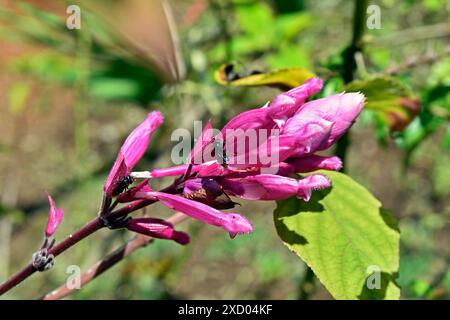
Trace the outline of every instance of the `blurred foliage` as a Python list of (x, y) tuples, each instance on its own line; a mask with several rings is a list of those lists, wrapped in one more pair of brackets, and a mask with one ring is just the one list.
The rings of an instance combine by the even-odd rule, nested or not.
[[(320, 95), (327, 96), (346, 89), (340, 73), (345, 61), (342, 55), (351, 38), (352, 1), (267, 0), (170, 0), (170, 11), (158, 1), (23, 1), (1, 0), (0, 5), (0, 86), (0, 189), (0, 223), (13, 225), (12, 233), (1, 234), (0, 254), (12, 257), (1, 262), (2, 276), (20, 268), (40, 243), (48, 209), (44, 191), (52, 192), (59, 207), (65, 208), (66, 216), (56, 238), (61, 239), (93, 217), (98, 210), (102, 185), (122, 140), (133, 126), (150, 110), (159, 109), (165, 114), (165, 124), (154, 136), (145, 160), (138, 169), (170, 165), (171, 131), (179, 127), (192, 129), (192, 121), (211, 118), (217, 128), (241, 110), (262, 105), (277, 93), (278, 89), (222, 86), (215, 83), (214, 74), (221, 65), (237, 61), (244, 67), (243, 76), (255, 70), (265, 73), (276, 69), (301, 68), (321, 76), (326, 82)], [(366, 110), (352, 130), (352, 138), (346, 171), (376, 195), (400, 219), (401, 251), (399, 279), (403, 298), (450, 299), (449, 247), (450, 134), (449, 115), (450, 109), (449, 4), (438, 0), (408, 1), (379, 0), (382, 29), (365, 31), (363, 53), (357, 60), (356, 81), (369, 81), (375, 76), (388, 77), (420, 99), (421, 108), (417, 117), (401, 132), (392, 133), (385, 119), (373, 111)], [(306, 268), (277, 238), (272, 219), (273, 203), (242, 203), (240, 210), (254, 221), (256, 231), (251, 235), (230, 241), (224, 233), (192, 221), (180, 227), (192, 235), (193, 243), (185, 248), (161, 240), (137, 252), (72, 296), (77, 299), (124, 298), (156, 299), (171, 298), (261, 298), (295, 299), (301, 297), (300, 285), (307, 277)], [(65, 282), (67, 265), (79, 264), (83, 270), (131, 237), (128, 233), (103, 230), (58, 258), (52, 272), (37, 275), (8, 294), (5, 298), (34, 298)], [(82, 25), (80, 31), (65, 28), (66, 7), (69, 3), (81, 6)], [(308, 298), (330, 298), (329, 293), (314, 279), (317, 285)], [(152, 215), (167, 216), (168, 212), (156, 204), (150, 208)], [(376, 96), (392, 86), (389, 82), (373, 91)], [(437, 59), (422, 60), (431, 51)], [(172, 32), (175, 21), (180, 34)]]

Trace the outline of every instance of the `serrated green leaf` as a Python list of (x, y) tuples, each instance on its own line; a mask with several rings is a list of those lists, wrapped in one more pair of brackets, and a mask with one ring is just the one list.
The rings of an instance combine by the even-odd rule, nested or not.
[(390, 76), (377, 76), (372, 78), (364, 80), (356, 80), (350, 83), (346, 87), (346, 91), (361, 91), (366, 97), (366, 103), (365, 108), (375, 111), (389, 126), (392, 131), (403, 131), (414, 119), (420, 111), (420, 102), (400, 80)]
[[(383, 209), (380, 202), (366, 189), (346, 175), (338, 172), (328, 172), (322, 172), (332, 179), (333, 187), (327, 190), (315, 191), (311, 200), (306, 202), (293, 198), (278, 202), (278, 206), (275, 212), (275, 223), (278, 234), (288, 248), (294, 252), (308, 264), (323, 284), (336, 299), (399, 299), (400, 291), (394, 282), (399, 268), (399, 232), (394, 219), (387, 210)], [(368, 289), (367, 282), (373, 280), (375, 268), (380, 270), (380, 288)]]

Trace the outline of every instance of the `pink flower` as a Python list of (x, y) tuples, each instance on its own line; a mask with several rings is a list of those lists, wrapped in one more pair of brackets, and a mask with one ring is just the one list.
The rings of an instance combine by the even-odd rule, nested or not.
[(288, 118), (292, 116), (300, 107), (303, 102), (309, 97), (319, 92), (323, 85), (322, 81), (318, 78), (311, 78), (302, 85), (276, 96), (274, 100), (261, 108), (248, 110), (236, 116), (227, 123), (222, 130), (222, 133), (226, 141), (227, 130), (232, 129), (234, 130), (239, 129), (245, 130), (250, 129), (270, 129), (278, 127)]
[[(221, 132), (223, 140), (226, 144), (225, 148), (226, 154), (231, 157), (230, 164), (242, 164), (247, 158), (251, 159), (250, 153), (261, 152), (261, 148), (264, 147), (263, 152), (267, 152), (266, 149), (270, 145), (270, 141), (266, 142), (271, 129), (281, 129), (286, 121), (295, 114), (302, 104), (307, 98), (321, 90), (323, 83), (319, 78), (312, 78), (300, 86), (279, 95), (270, 103), (260, 108), (246, 111), (235, 117), (226, 124)], [(253, 132), (258, 134), (258, 151), (252, 150), (250, 145), (244, 146), (244, 149), (239, 147), (239, 141), (243, 141), (248, 134)], [(279, 152), (277, 148), (273, 146), (271, 153)], [(280, 143), (280, 148), (284, 147)], [(254, 136), (252, 139), (256, 140)]]
[(64, 215), (64, 210), (60, 208), (56, 208), (55, 202), (54, 201), (52, 197), (48, 194), (48, 200), (50, 204), (50, 208), (48, 218), (48, 220), (45, 231), (45, 235), (47, 238), (52, 236), (53, 235), (60, 224)]
[(242, 178), (223, 179), (221, 183), (225, 190), (232, 195), (251, 200), (280, 200), (288, 198), (292, 196), (308, 201), (310, 198), (312, 190), (317, 190), (330, 187), (331, 184), (328, 178), (323, 175), (315, 174), (302, 179), (296, 179), (275, 175), (261, 174)]
[(190, 240), (189, 236), (185, 233), (180, 231), (176, 231), (171, 223), (161, 219), (153, 218), (135, 218), (131, 219), (127, 226), (128, 230), (148, 236), (155, 238), (163, 239), (172, 240), (180, 244), (184, 245), (188, 244)]
[[(226, 213), (216, 210), (232, 208), (235, 204), (230, 197), (237, 197), (249, 200), (280, 200), (294, 196), (308, 202), (313, 191), (331, 187), (331, 181), (323, 174), (312, 174), (299, 179), (291, 176), (295, 174), (312, 172), (319, 169), (338, 170), (343, 166), (341, 160), (336, 156), (326, 157), (315, 153), (328, 148), (333, 144), (349, 129), (363, 108), (365, 97), (359, 93), (344, 93), (304, 103), (308, 97), (318, 92), (322, 86), (321, 79), (314, 78), (309, 80), (303, 85), (276, 96), (273, 101), (260, 108), (246, 111), (235, 117), (225, 125), (220, 134), (214, 135), (209, 121), (189, 156), (190, 164), (152, 170), (144, 178), (154, 178), (170, 176), (182, 176), (172, 194), (145, 190), (134, 192), (129, 199), (145, 199), (158, 200), (165, 205), (191, 217), (222, 228), (228, 231), (231, 237), (253, 231), (252, 225), (246, 218), (235, 213)], [(263, 131), (266, 135), (251, 136), (251, 130), (258, 132)], [(267, 158), (276, 160), (267, 162)]]
[(208, 121), (206, 125), (204, 127), (200, 136), (197, 140), (189, 156), (189, 162), (192, 163), (198, 163), (196, 164), (203, 162), (203, 155), (208, 151), (205, 151), (205, 147), (206, 148), (211, 145), (211, 144), (213, 137), (213, 129), (210, 121)]
[(115, 196), (122, 192), (121, 188), (122, 182), (129, 175), (131, 171), (144, 154), (148, 146), (152, 133), (163, 123), (163, 115), (159, 112), (151, 112), (141, 124), (132, 131), (123, 144), (114, 164), (104, 185), (104, 191), (108, 197)]
[(292, 118), (300, 119), (304, 117), (304, 114), (313, 114), (325, 120), (332, 122), (333, 124), (329, 138), (322, 143), (318, 148), (318, 150), (323, 150), (328, 148), (338, 140), (351, 126), (361, 111), (364, 105), (365, 99), (364, 95), (360, 93), (343, 93), (311, 101), (303, 105)]
[(251, 224), (247, 219), (240, 215), (235, 213), (223, 213), (205, 204), (178, 196), (161, 192), (153, 191), (154, 192), (138, 193), (136, 194), (137, 198), (150, 199), (156, 199), (166, 206), (172, 209), (185, 214), (195, 219), (200, 220), (206, 223), (223, 228), (229, 233), (231, 238), (233, 238), (239, 234), (243, 234), (252, 232), (253, 228)]
[(295, 173), (305, 173), (310, 172), (321, 169), (326, 170), (339, 171), (342, 167), (342, 161), (338, 157), (334, 156), (329, 157), (312, 154), (304, 157), (297, 158), (293, 157), (288, 159), (284, 162), (280, 164), (278, 174), (284, 176), (289, 176)]
[[(202, 144), (202, 151), (212, 151), (211, 145), (218, 144), (225, 149), (222, 153), (227, 155), (227, 168), (231, 170), (246, 170), (257, 167), (274, 166), (266, 160), (276, 158), (280, 164), (291, 158), (300, 158), (309, 156), (318, 151), (326, 149), (336, 142), (352, 124), (361, 111), (364, 104), (364, 96), (359, 93), (345, 93), (315, 100), (302, 104), (308, 96), (320, 90), (322, 84), (319, 79), (313, 78), (303, 85), (277, 96), (273, 102), (261, 108), (251, 110), (241, 113), (225, 125), (221, 132), (221, 136), (216, 136), (208, 145)], [(218, 170), (216, 163), (222, 164), (222, 158), (212, 162), (209, 157), (208, 161), (201, 163), (201, 168), (195, 168), (202, 176), (206, 176)], [(225, 169), (221, 175), (227, 174)]]

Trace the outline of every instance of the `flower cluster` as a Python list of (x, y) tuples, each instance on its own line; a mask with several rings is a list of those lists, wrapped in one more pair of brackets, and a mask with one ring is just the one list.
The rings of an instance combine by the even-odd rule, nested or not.
[[(238, 115), (226, 124), (220, 132), (215, 134), (209, 122), (196, 142), (188, 158), (188, 164), (142, 172), (133, 173), (132, 169), (142, 156), (147, 148), (151, 135), (162, 122), (163, 118), (159, 112), (151, 112), (142, 124), (137, 127), (126, 140), (104, 186), (105, 195), (110, 198), (115, 197), (117, 202), (127, 202), (147, 200), (160, 202), (165, 206), (211, 225), (223, 228), (233, 237), (253, 230), (252, 225), (247, 218), (236, 213), (219, 211), (233, 208), (236, 203), (230, 199), (234, 197), (251, 200), (279, 200), (294, 196), (307, 202), (310, 198), (312, 191), (330, 187), (330, 180), (323, 174), (311, 174), (298, 179), (292, 175), (311, 172), (319, 169), (332, 170), (339, 170), (342, 165), (340, 159), (334, 156), (321, 156), (316, 153), (330, 147), (348, 130), (360, 112), (364, 104), (364, 96), (359, 93), (344, 93), (304, 103), (307, 99), (321, 90), (323, 82), (317, 78), (312, 78), (302, 85), (279, 95), (271, 102), (260, 108), (249, 110)], [(170, 239), (182, 244), (188, 243), (189, 237), (185, 233), (174, 230), (172, 225), (162, 220), (151, 218), (135, 218), (128, 222), (127, 229), (161, 239)], [(164, 192), (153, 190), (149, 180), (167, 176), (177, 176), (173, 187)], [(240, 145), (234, 141), (244, 141), (249, 130), (271, 132), (266, 136), (257, 138), (256, 143)], [(142, 182), (126, 192), (127, 185), (137, 178), (145, 178)], [(276, 155), (276, 163), (263, 161), (264, 157)], [(208, 154), (214, 157), (204, 157)]]

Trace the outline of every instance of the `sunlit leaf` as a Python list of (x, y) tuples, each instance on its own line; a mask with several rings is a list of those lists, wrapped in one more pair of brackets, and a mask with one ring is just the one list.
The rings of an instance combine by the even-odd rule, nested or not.
[(377, 76), (366, 80), (356, 80), (347, 85), (346, 91), (361, 91), (366, 97), (366, 108), (373, 110), (387, 123), (392, 131), (402, 131), (410, 124), (420, 111), (420, 102), (401, 81), (393, 77), (387, 76)]
[[(394, 282), (399, 266), (399, 233), (394, 219), (387, 210), (383, 209), (380, 202), (366, 189), (346, 175), (338, 172), (323, 172), (331, 178), (333, 187), (327, 190), (315, 191), (311, 200), (306, 202), (293, 198), (278, 202), (278, 206), (275, 212), (275, 223), (278, 234), (288, 248), (294, 252), (310, 266), (316, 275), (333, 296), (337, 299), (399, 299), (400, 290)], [(379, 287), (376, 281), (378, 275)]]
[(287, 90), (300, 85), (309, 79), (315, 76), (312, 72), (301, 68), (290, 68), (280, 69), (265, 73), (257, 71), (248, 72), (244, 74), (236, 71), (236, 63), (223, 64), (215, 73), (215, 78), (217, 82), (224, 85), (239, 86), (266, 86), (279, 88), (282, 90)]

